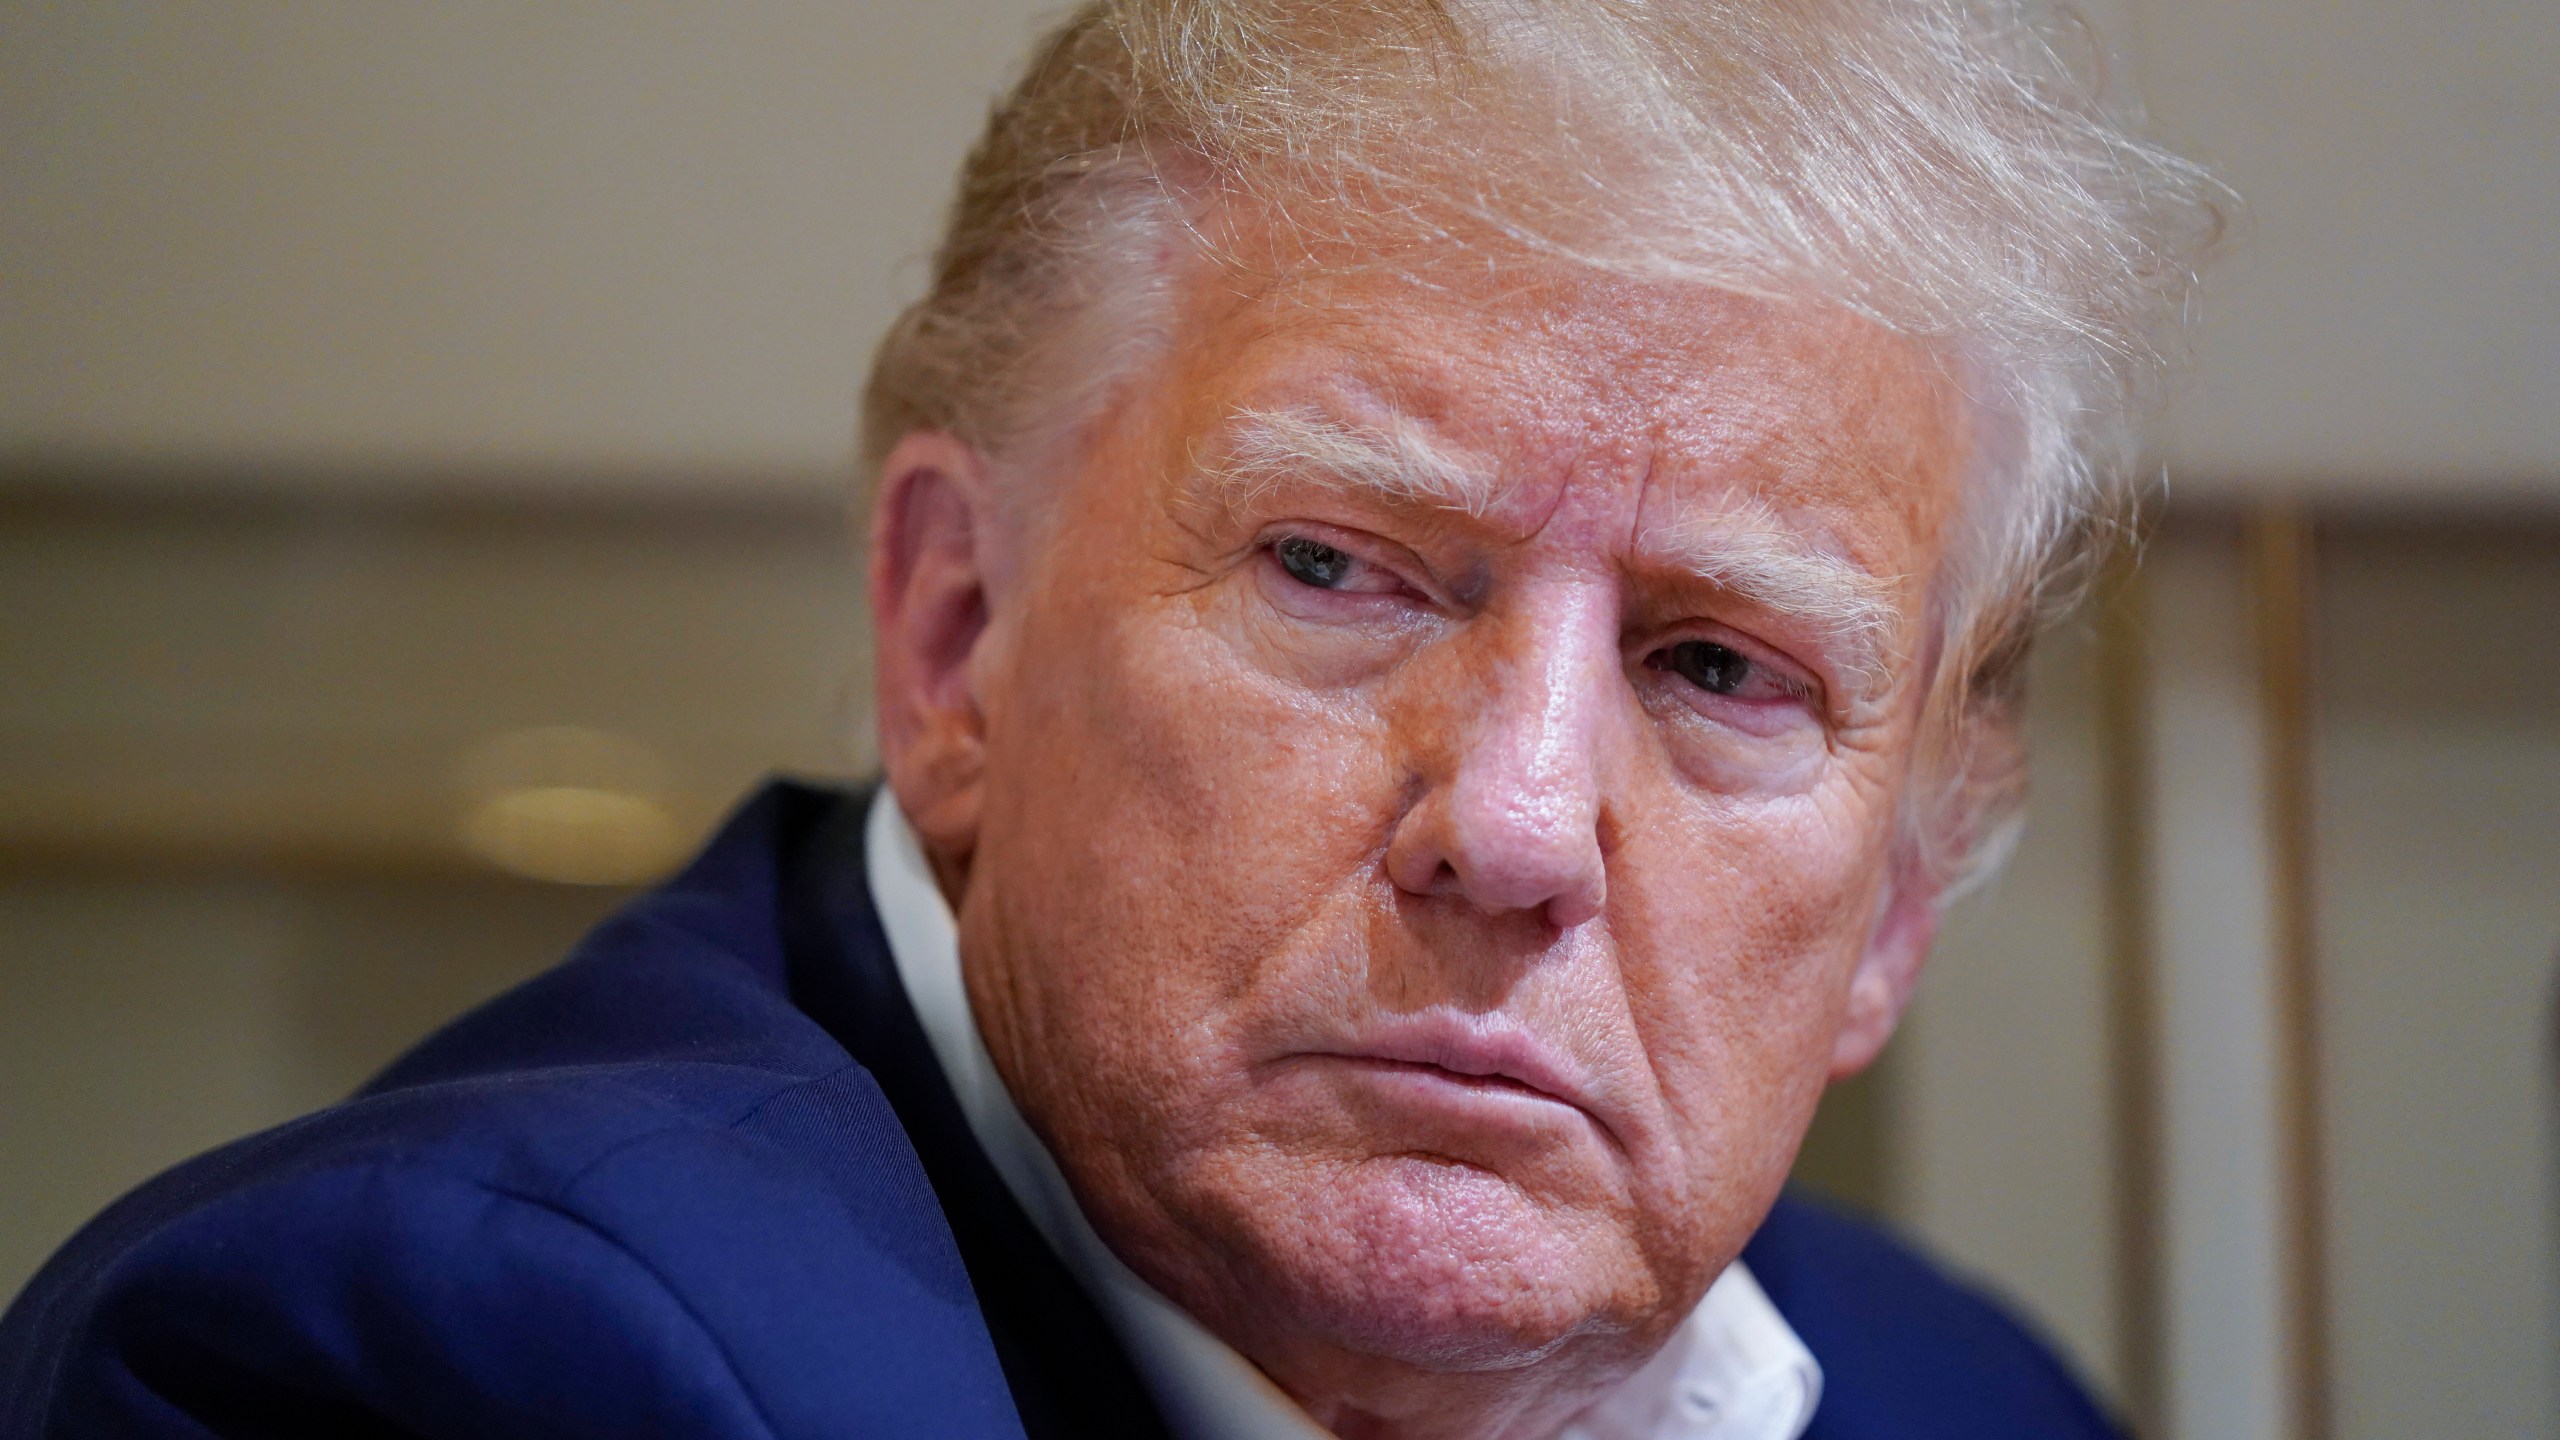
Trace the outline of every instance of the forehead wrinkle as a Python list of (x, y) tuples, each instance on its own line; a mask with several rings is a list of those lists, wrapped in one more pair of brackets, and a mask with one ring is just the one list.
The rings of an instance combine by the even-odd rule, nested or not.
[(1761, 500), (1752, 498), (1667, 523), (1647, 526), (1637, 537), (1637, 554), (1649, 562), (1668, 567), (1779, 614), (1814, 626), (1841, 656), (1845, 673), (1862, 686), (1873, 688), (1885, 679), (1889, 643), (1901, 616), (1894, 600), (1900, 583), (1814, 545)]
[(1397, 502), (1450, 510), (1481, 519), (1497, 499), (1495, 487), (1484, 477), (1443, 452), (1411, 421), (1390, 411), (1382, 423), (1351, 425), (1303, 405), (1267, 409), (1247, 407), (1236, 410), (1225, 428), (1225, 440), (1214, 459), (1195, 467), (1232, 506), (1243, 507), (1282, 482), (1316, 483)]

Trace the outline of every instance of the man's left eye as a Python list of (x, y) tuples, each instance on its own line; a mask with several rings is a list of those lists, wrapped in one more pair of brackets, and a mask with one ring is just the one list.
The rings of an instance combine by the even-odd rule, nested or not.
[(1735, 648), (1711, 641), (1690, 639), (1673, 645), (1651, 657), (1655, 667), (1675, 674), (1710, 693), (1726, 696), (1741, 696), (1751, 689), (1770, 689), (1759, 665)]
[(1340, 588), (1356, 564), (1354, 557), (1341, 550), (1302, 536), (1292, 536), (1280, 540), (1274, 547), (1276, 557), (1285, 571), (1294, 579), (1312, 587), (1330, 590)]

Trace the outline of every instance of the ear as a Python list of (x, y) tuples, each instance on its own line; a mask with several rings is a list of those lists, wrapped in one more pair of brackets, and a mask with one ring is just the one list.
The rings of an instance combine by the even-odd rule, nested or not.
[(899, 440), (882, 465), (871, 531), (869, 594), (875, 641), (875, 691), (880, 750), (888, 784), (950, 888), (973, 850), (981, 808), (985, 727), (972, 667), (988, 629), (991, 546), (996, 535), (987, 467), (975, 448), (944, 432), (919, 430)]
[(1908, 873), (1897, 873), (1888, 880), (1890, 891), (1853, 976), (1831, 1063), (1831, 1079), (1838, 1080), (1853, 1075), (1873, 1062), (1890, 1038), (1911, 997), (1935, 937), (1939, 914), (1936, 890)]

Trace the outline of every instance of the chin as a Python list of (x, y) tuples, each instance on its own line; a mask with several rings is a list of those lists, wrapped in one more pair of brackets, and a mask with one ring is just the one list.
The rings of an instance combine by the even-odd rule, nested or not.
[(1320, 1335), (1340, 1348), (1434, 1371), (1491, 1371), (1532, 1364), (1579, 1338), (1634, 1329), (1654, 1307), (1657, 1289), (1618, 1217), (1545, 1202), (1492, 1170), (1435, 1157), (1409, 1154), (1298, 1166), (1298, 1185), (1247, 1187), (1246, 1194), (1291, 1196), (1284, 1212), (1229, 1204), (1227, 1229), (1238, 1229), (1258, 1293), (1222, 1296), (1211, 1308), (1237, 1317), (1246, 1331), (1281, 1325), (1302, 1335)]

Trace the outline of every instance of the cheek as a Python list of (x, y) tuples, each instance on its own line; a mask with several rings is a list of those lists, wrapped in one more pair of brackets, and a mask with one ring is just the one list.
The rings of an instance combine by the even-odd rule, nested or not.
[(1691, 1170), (1738, 1168), (1774, 1194), (1823, 1086), (1853, 971), (1864, 948), (1881, 878), (1881, 850), (1866, 827), (1815, 795), (1700, 810), (1658, 821), (1641, 842), (1625, 846), (1612, 873), (1612, 915), (1636, 1020)]
[(1021, 944), (1069, 963), (1042, 965), (1032, 981), (1084, 1024), (1124, 1025), (1141, 1009), (1147, 1025), (1214, 1026), (1216, 1009), (1251, 987), (1268, 958), (1332, 900), (1365, 883), (1390, 816), (1381, 807), (1380, 734), (1358, 706), (1314, 703), (1251, 671), (1222, 640), (1190, 620), (1182, 599), (1120, 599), (1048, 612), (1108, 616), (1108, 624), (1026, 626), (1013, 672), (988, 692), (1006, 699), (988, 714), (988, 804), (980, 855)]
[(1269, 875), (1262, 888), (1286, 889), (1291, 869), (1335, 867), (1346, 841), (1351, 849), (1380, 784), (1383, 730), (1355, 698), (1314, 696), (1243, 663), (1227, 641), (1193, 621), (1177, 601), (1121, 612), (1108, 629), (1058, 637), (1026, 684), (1041, 700), (1025, 720), (1020, 751), (1052, 760), (1079, 793), (1097, 844), (1122, 848), (1121, 858), (1151, 876), (1183, 875), (1194, 885)]

